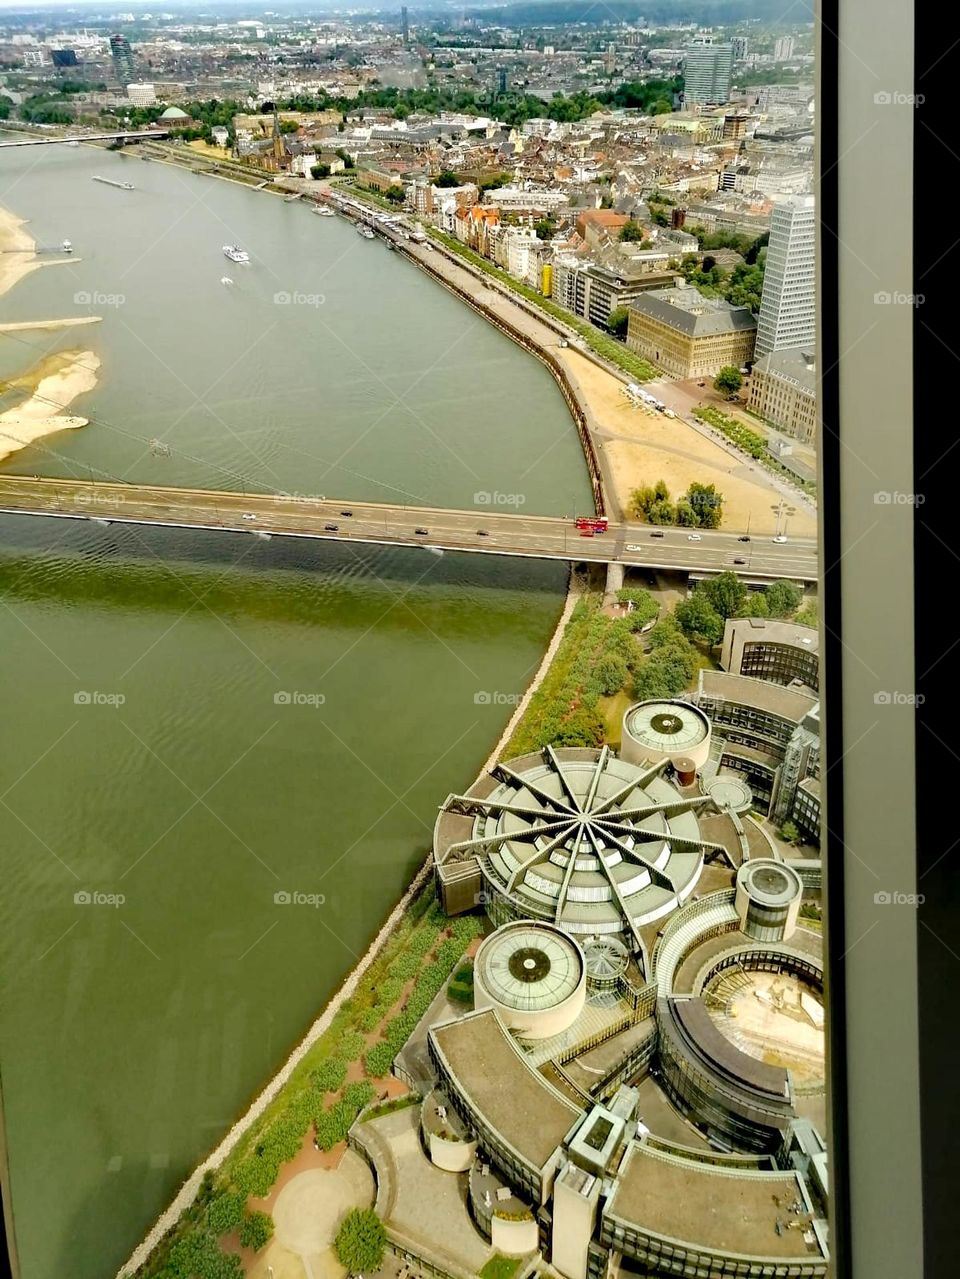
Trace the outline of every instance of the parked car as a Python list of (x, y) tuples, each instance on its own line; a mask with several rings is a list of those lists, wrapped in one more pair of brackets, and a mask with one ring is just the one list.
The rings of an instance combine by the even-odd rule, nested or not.
[(340, 513), (341, 517), (353, 517), (353, 510), (341, 510)]
[(687, 540), (693, 542), (698, 542), (702, 541), (702, 536), (697, 533), (692, 533), (687, 535)]
[(738, 557), (733, 560), (735, 565), (744, 565), (747, 563), (746, 559)]
[(339, 531), (337, 523), (326, 523), (325, 526), (325, 531), (330, 531), (334, 532)]
[(660, 530), (657, 530), (650, 533), (650, 538), (662, 538), (665, 536), (664, 532)]
[(750, 542), (751, 540), (750, 535), (742, 535), (738, 537), (738, 541), (743, 542)]
[(415, 534), (421, 536), (429, 536), (429, 530), (418, 526), (415, 530)]

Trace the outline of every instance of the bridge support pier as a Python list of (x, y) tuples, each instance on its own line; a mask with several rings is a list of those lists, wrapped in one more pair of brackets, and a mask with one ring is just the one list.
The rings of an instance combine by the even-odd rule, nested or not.
[(623, 587), (625, 574), (625, 566), (620, 563), (610, 562), (607, 566), (606, 583), (603, 604), (607, 606), (617, 602), (617, 592)]

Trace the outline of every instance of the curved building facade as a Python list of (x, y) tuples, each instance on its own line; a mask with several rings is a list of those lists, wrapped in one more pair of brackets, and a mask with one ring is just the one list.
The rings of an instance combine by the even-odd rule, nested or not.
[(689, 703), (678, 700), (659, 700), (637, 703), (628, 707), (623, 717), (621, 743), (621, 756), (632, 763), (668, 761), (678, 767), (679, 771), (699, 770), (709, 757), (711, 734), (710, 721), (704, 713)]
[(583, 953), (575, 941), (558, 928), (541, 923), (515, 922), (500, 927), (483, 941), (474, 959), (474, 992), (475, 1008), (494, 1008), (508, 1029), (529, 1040), (543, 1039), (562, 1033), (574, 1022), (583, 1009), (586, 998), (586, 966)]
[(743, 932), (758, 941), (778, 941), (788, 939), (796, 929), (803, 892), (803, 884), (797, 872), (787, 864), (770, 859), (759, 859), (746, 862), (739, 868), (736, 879), (736, 908)]

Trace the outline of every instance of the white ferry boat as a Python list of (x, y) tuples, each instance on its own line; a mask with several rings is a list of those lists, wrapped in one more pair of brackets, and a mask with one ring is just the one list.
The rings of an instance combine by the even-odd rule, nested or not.
[(375, 238), (373, 229), (366, 225), (362, 224), (357, 227), (358, 234), (364, 238), (369, 239)]
[(235, 245), (224, 245), (222, 250), (225, 256), (234, 263), (243, 264), (248, 264), (250, 260), (249, 253)]
[(333, 209), (326, 205), (317, 205), (314, 210), (317, 215), (323, 217), (335, 217), (336, 215)]

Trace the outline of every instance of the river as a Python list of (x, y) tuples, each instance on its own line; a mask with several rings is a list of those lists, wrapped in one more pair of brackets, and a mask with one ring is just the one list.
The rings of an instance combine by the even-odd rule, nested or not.
[[(472, 780), (536, 667), (563, 603), (564, 570), (558, 565), (386, 549), (5, 517), (0, 525), (0, 607), (6, 723), (0, 754), (2, 1080), (17, 1237), (24, 1279), (98, 1279), (113, 1273), (186, 1175), (274, 1071), (366, 947), (427, 851), (437, 804)], [(0, 378), (21, 372), (48, 351), (89, 345), (102, 361), (99, 386), (73, 406), (92, 422), (10, 459), (8, 472), (124, 476), (132, 479), (469, 506), (476, 492), (518, 495), (529, 512), (561, 512), (589, 500), (585, 469), (564, 401), (545, 370), (413, 267), (342, 223), (231, 185), (88, 149), (49, 148), (0, 156), (0, 202), (27, 219), (41, 247), (70, 237), (81, 261), (33, 273), (0, 301), (0, 321), (100, 313), (104, 323), (81, 330), (8, 334), (0, 344)], [(239, 241), (255, 256), (248, 270), (227, 266), (220, 245)], [(89, 181), (94, 172), (136, 182), (133, 193)], [(324, 296), (317, 305), (272, 300), (279, 293)], [(115, 305), (73, 301), (74, 295), (113, 297)], [(298, 892), (318, 904), (282, 902)]]

